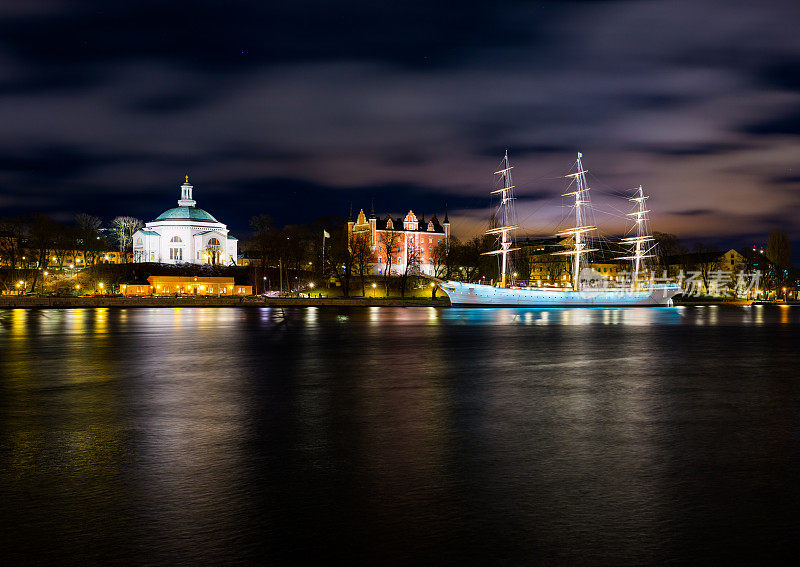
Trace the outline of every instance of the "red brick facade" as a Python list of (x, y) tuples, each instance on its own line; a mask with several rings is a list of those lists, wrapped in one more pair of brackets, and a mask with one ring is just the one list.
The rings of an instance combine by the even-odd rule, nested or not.
[(434, 275), (435, 270), (434, 251), (440, 243), (449, 243), (450, 233), (450, 224), (446, 214), (444, 221), (440, 223), (435, 215), (428, 220), (420, 219), (410, 210), (404, 218), (393, 218), (388, 215), (381, 220), (373, 215), (367, 218), (362, 208), (356, 220), (348, 222), (348, 233), (356, 237), (368, 238), (373, 252), (373, 274), (382, 274), (387, 268), (387, 245), (393, 241), (393, 250), (391, 266), (391, 273), (403, 273), (409, 260), (416, 261), (423, 274)]

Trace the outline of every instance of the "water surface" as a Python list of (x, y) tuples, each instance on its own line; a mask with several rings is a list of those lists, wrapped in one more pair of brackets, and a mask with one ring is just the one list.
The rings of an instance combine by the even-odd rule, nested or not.
[(640, 564), (768, 561), (796, 551), (800, 518), (799, 308), (712, 307), (605, 309), (264, 308), (0, 310), (0, 528), (4, 563), (203, 564), (301, 561), (310, 558), (376, 563)]

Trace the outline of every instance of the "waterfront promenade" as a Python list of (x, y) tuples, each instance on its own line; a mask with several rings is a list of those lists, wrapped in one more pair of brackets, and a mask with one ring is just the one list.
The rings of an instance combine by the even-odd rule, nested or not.
[[(132, 297), (110, 296), (63, 297), (15, 296), (0, 296), (0, 308), (99, 308), (122, 307), (128, 308), (143, 307), (149, 308), (158, 307), (262, 307), (266, 306), (285, 307), (327, 306), (334, 307), (451, 307), (447, 296), (441, 295), (437, 299), (423, 298), (364, 298), (360, 297), (344, 298), (265, 297), (261, 296), (230, 297), (202, 296), (161, 297), (157, 296)], [(681, 301), (676, 301), (676, 305), (690, 306), (697, 305), (714, 305), (745, 306), (755, 303), (748, 300), (693, 301), (691, 297)], [(795, 302), (784, 303), (758, 302), (765, 305), (800, 305)]]
[(139, 307), (260, 307), (269, 306), (284, 307), (327, 306), (350, 307), (360, 306), (403, 307), (450, 307), (450, 301), (444, 296), (434, 300), (427, 298), (386, 299), (382, 298), (330, 298), (262, 297), (258, 296), (236, 297), (200, 297), (194, 296), (172, 297), (121, 297), (117, 296), (73, 297), (1, 296), (0, 301), (0, 308), (99, 308), (118, 307), (132, 308)]

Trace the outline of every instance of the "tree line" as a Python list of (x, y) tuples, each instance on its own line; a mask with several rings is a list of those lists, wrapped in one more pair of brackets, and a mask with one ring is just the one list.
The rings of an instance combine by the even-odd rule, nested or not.
[(108, 227), (104, 227), (100, 218), (84, 213), (75, 215), (70, 223), (59, 222), (45, 215), (38, 214), (25, 217), (0, 218), (0, 266), (6, 268), (2, 283), (9, 288), (9, 278), (17, 277), (13, 271), (24, 270), (28, 272), (26, 281), (30, 283), (31, 289), (35, 288), (40, 270), (65, 268), (68, 259), (81, 258), (84, 265), (93, 265), (103, 261), (104, 254), (116, 249), (124, 259), (129, 259), (132, 247), (132, 235), (143, 225), (138, 219), (122, 216), (114, 218)]
[[(656, 245), (655, 254), (655, 267), (657, 271), (678, 269), (686, 273), (692, 271), (697, 273), (706, 290), (710, 288), (711, 281), (715, 272), (730, 270), (731, 266), (723, 258), (724, 251), (717, 246), (696, 241), (691, 248), (686, 246), (673, 234), (654, 232)], [(797, 270), (791, 266), (791, 244), (786, 231), (774, 229), (769, 233), (763, 255), (759, 253), (742, 253), (745, 273), (760, 272), (760, 289), (773, 291), (777, 294), (783, 287), (794, 286), (798, 277)]]
[[(368, 285), (374, 283), (382, 287), (387, 296), (396, 293), (401, 297), (406, 297), (412, 287), (419, 287), (421, 283), (431, 281), (421, 275), (419, 250), (410, 247), (405, 253), (406, 263), (398, 267), (394, 259), (400, 248), (402, 231), (383, 231), (381, 246), (393, 252), (386, 255), (385, 268), (382, 274), (372, 274), (375, 255), (370, 241), (362, 235), (348, 233), (346, 220), (340, 217), (323, 217), (307, 225), (288, 225), (279, 230), (269, 215), (257, 215), (250, 220), (251, 236), (242, 241), (242, 250), (247, 258), (251, 260), (252, 282), (257, 292), (279, 288), (275, 283), (274, 267), (280, 267), (291, 290), (293, 283), (305, 281), (332, 282), (338, 284), (344, 297), (366, 296)], [(451, 279), (466, 281), (496, 280), (498, 271), (496, 259), (481, 254), (493, 248), (493, 239), (489, 237), (476, 237), (463, 241), (451, 236), (449, 242), (440, 242), (434, 249), (432, 255), (433, 277), (444, 280)], [(431, 292), (435, 298), (436, 290), (434, 286)]]

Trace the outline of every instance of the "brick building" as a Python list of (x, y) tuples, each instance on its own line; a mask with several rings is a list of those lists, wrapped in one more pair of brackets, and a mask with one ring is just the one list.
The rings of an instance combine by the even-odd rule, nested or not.
[(382, 274), (390, 268), (391, 273), (399, 274), (404, 272), (409, 262), (415, 264), (422, 273), (435, 276), (435, 250), (438, 245), (449, 245), (450, 233), (450, 224), (447, 213), (441, 223), (434, 214), (430, 219), (418, 218), (410, 209), (404, 218), (393, 218), (389, 215), (382, 219), (377, 218), (373, 212), (367, 217), (362, 209), (355, 220), (348, 221), (348, 237), (368, 239), (373, 253), (372, 274)]

